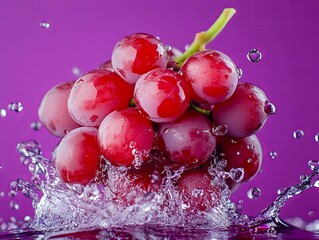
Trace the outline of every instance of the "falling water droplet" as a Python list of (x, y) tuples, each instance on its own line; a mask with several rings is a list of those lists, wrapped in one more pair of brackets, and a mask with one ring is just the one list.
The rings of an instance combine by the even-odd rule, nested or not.
[(261, 60), (262, 56), (261, 52), (259, 50), (255, 49), (251, 49), (248, 53), (247, 56), (248, 60), (254, 63), (259, 62)]
[(275, 159), (277, 156), (278, 155), (277, 152), (273, 151), (270, 152), (270, 157), (273, 159)]
[(16, 210), (18, 210), (20, 208), (19, 204), (12, 200), (11, 202), (10, 200), (10, 208)]
[(2, 190), (0, 193), (0, 197), (4, 197), (5, 194)]
[(264, 112), (265, 112), (267, 116), (274, 114), (275, 114), (276, 110), (276, 109), (275, 105), (270, 102), (269, 100), (266, 100), (264, 104)]
[(41, 22), (40, 23), (40, 27), (47, 29), (50, 28), (50, 23), (48, 22), (43, 21)]
[(261, 190), (259, 188), (255, 187), (254, 187), (250, 189), (247, 193), (248, 198), (252, 199), (256, 199), (260, 197), (261, 195)]
[(237, 68), (238, 79), (240, 79), (242, 77), (243, 73), (243, 72), (241, 68)]
[(23, 110), (23, 106), (21, 102), (13, 102), (15, 103), (11, 103), (8, 105), (8, 109), (12, 111), (19, 112), (21, 112)]
[(72, 68), (72, 73), (77, 77), (78, 77), (82, 74), (81, 73), (79, 68), (75, 66), (75, 67)]
[(293, 132), (293, 136), (295, 139), (299, 139), (303, 138), (304, 134), (304, 131), (300, 129), (298, 129)]
[(0, 117), (4, 118), (5, 116), (6, 118), (7, 113), (5, 109), (0, 109)]
[(241, 182), (243, 180), (244, 176), (244, 169), (242, 168), (233, 168), (229, 171), (230, 177), (231, 179), (236, 182)]
[(31, 123), (30, 126), (31, 128), (37, 131), (41, 128), (42, 124), (41, 126), (41, 122), (35, 121)]
[(318, 142), (319, 142), (319, 134), (318, 132), (315, 136), (315, 141)]
[(308, 164), (312, 171), (319, 171), (319, 161), (317, 160), (310, 160), (308, 163)]

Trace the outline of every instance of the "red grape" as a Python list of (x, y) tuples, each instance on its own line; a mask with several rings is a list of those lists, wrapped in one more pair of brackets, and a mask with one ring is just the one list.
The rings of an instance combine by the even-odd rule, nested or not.
[(114, 70), (128, 82), (134, 84), (141, 75), (150, 71), (156, 68), (165, 68), (167, 64), (167, 54), (165, 49), (163, 45), (160, 40), (155, 37), (148, 34), (140, 33), (136, 33), (138, 34), (133, 34), (126, 37), (116, 44), (112, 54), (112, 63)]
[(68, 103), (68, 107), (71, 117), (83, 126), (99, 126), (105, 116), (114, 110), (124, 109), (128, 107), (129, 102), (133, 94), (133, 87), (114, 72), (103, 70), (94, 70), (84, 75), (76, 81), (71, 91)]
[(188, 58), (188, 60), (182, 65), (181, 70), (182, 75), (191, 83), (192, 87), (192, 99), (199, 103), (210, 104), (212, 105), (223, 101), (227, 99), (232, 95), (235, 90), (238, 80), (237, 68), (233, 62), (228, 56), (223, 53), (219, 52), (215, 50), (204, 50), (206, 51), (199, 52)]
[(221, 103), (214, 106), (213, 111), (213, 118), (214, 122), (218, 125), (222, 124), (227, 125), (228, 129), (227, 134), (231, 136), (238, 137), (246, 137), (255, 133), (262, 127), (270, 114), (274, 113), (274, 109), (267, 99), (266, 95), (262, 90), (255, 86), (249, 83), (239, 83), (233, 95), (227, 100)]
[(62, 140), (55, 151), (55, 165), (58, 173), (62, 180), (67, 183), (77, 183), (85, 185), (94, 179), (97, 174), (97, 172), (100, 168), (101, 157), (98, 144), (97, 143), (97, 129), (92, 127), (81, 127), (76, 129), (69, 132)]
[(38, 115), (41, 122), (47, 129), (51, 133), (56, 136), (61, 137), (65, 136), (68, 132), (76, 128), (81, 126), (73, 120), (70, 116), (68, 110), (67, 103), (70, 92), (74, 82), (67, 82), (65, 83), (61, 83), (57, 85), (52, 88), (45, 94), (43, 98), (40, 106), (38, 110)]
[(177, 188), (182, 194), (182, 199), (185, 204), (189, 206), (188, 211), (194, 213), (200, 211), (205, 211), (210, 209), (215, 206), (220, 199), (221, 195), (221, 189), (218, 187), (213, 185), (212, 180), (212, 176), (208, 172), (206, 168), (198, 168), (183, 172), (177, 183)]
[(183, 78), (178, 74), (171, 70), (167, 69), (158, 68), (143, 75), (139, 78), (135, 86), (134, 95), (135, 102), (139, 110), (152, 121), (157, 122), (167, 122), (175, 120), (187, 110), (190, 100), (189, 86)]
[(98, 132), (98, 140), (101, 151), (105, 158), (114, 165), (119, 165), (130, 166), (134, 164), (134, 161), (138, 154), (142, 154), (140, 161), (145, 161), (143, 154), (148, 151), (153, 147), (154, 130), (150, 121), (138, 112), (138, 110), (134, 108), (130, 108), (118, 111), (114, 111), (107, 116), (100, 125)]
[(201, 114), (193, 110), (189, 110), (174, 122), (167, 123), (163, 123), (159, 125), (157, 145), (159, 149), (163, 152), (172, 163), (189, 167), (197, 166), (210, 159), (216, 145), (216, 138), (208, 130), (212, 128), (212, 125), (208, 118)]
[(261, 167), (262, 161), (262, 150), (261, 145), (256, 135), (252, 135), (245, 138), (234, 138), (229, 136), (217, 137), (217, 148), (219, 152), (223, 154), (223, 158), (227, 160), (227, 164), (224, 170), (229, 172), (233, 168), (244, 168), (244, 176), (242, 181), (248, 181), (252, 179), (259, 171)]

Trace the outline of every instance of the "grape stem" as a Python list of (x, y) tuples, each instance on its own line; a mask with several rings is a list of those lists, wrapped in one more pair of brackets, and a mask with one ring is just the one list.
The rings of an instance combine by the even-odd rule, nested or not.
[(203, 31), (196, 34), (194, 40), (187, 50), (181, 55), (175, 59), (176, 64), (180, 67), (186, 60), (188, 58), (192, 55), (197, 52), (205, 49), (206, 44), (207, 44), (213, 40), (223, 29), (227, 24), (232, 17), (236, 12), (237, 11), (233, 8), (225, 8), (221, 14), (218, 18), (211, 26), (207, 31)]

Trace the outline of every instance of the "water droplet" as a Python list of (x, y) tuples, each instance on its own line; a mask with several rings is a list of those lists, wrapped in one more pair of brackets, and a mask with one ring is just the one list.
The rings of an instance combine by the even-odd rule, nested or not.
[(78, 77), (82, 74), (81, 73), (79, 68), (75, 66), (75, 67), (72, 68), (72, 73), (77, 77)]
[(2, 190), (0, 193), (0, 197), (4, 197), (5, 194)]
[(238, 79), (240, 79), (242, 76), (243, 72), (241, 68), (237, 68)]
[(319, 142), (319, 133), (317, 133), (314, 138), (315, 138), (315, 141), (318, 142)]
[(303, 138), (304, 134), (304, 131), (300, 129), (298, 129), (293, 132), (293, 136), (295, 139), (299, 139)]
[(274, 159), (277, 157), (277, 152), (273, 151), (270, 152), (270, 156), (273, 160)]
[(227, 134), (228, 128), (226, 125), (222, 124), (217, 126), (216, 126), (211, 129), (211, 133), (216, 136), (223, 136)]
[(310, 178), (306, 175), (301, 175), (300, 177), (300, 181), (304, 182), (302, 181), (306, 181)]
[(43, 21), (41, 22), (40, 23), (40, 27), (48, 29), (49, 27), (50, 29), (50, 23), (48, 22)]
[(250, 143), (247, 145), (247, 149), (249, 150), (253, 150), (254, 149), (254, 145)]
[(247, 160), (248, 163), (251, 163), (252, 161), (251, 157), (250, 159), (249, 157)]
[(15, 197), (17, 194), (17, 192), (13, 190), (12, 190), (8, 192), (8, 196), (11, 197)]
[(8, 109), (12, 111), (19, 112), (21, 112), (23, 110), (23, 106), (21, 102), (13, 102), (15, 103), (11, 103), (8, 105)]
[(233, 168), (229, 171), (230, 177), (231, 179), (236, 182), (241, 182), (243, 180), (244, 176), (244, 169), (242, 168)]
[(319, 180), (316, 180), (314, 184), (314, 188), (315, 187), (319, 188)]
[(311, 211), (308, 212), (308, 216), (313, 216), (315, 212), (311, 210)]
[(10, 201), (10, 204), (9, 205), (11, 209), (18, 210), (20, 208), (19, 204), (14, 201)]
[(275, 114), (276, 110), (276, 109), (275, 105), (270, 102), (269, 100), (266, 100), (264, 104), (264, 112), (265, 112), (267, 116), (274, 114)]
[(204, 192), (205, 191), (201, 188), (195, 188), (192, 192), (192, 196), (197, 197), (203, 196)]
[(7, 113), (5, 109), (0, 109), (0, 117), (4, 118), (5, 116), (6, 118)]
[(261, 190), (259, 188), (255, 187), (254, 187), (250, 189), (247, 193), (248, 198), (252, 199), (256, 199), (260, 197), (261, 195)]
[(319, 161), (317, 160), (310, 160), (308, 163), (308, 164), (312, 171), (319, 171)]
[(137, 143), (135, 142), (137, 141), (131, 141), (129, 145), (130, 148), (136, 148)]
[(190, 47), (189, 43), (188, 45), (187, 43), (184, 48), (186, 50)]
[(0, 165), (0, 169), (4, 168), (2, 167), (4, 166)]
[(37, 121), (33, 122), (30, 124), (30, 126), (31, 128), (37, 131), (38, 130), (40, 129), (42, 125), (41, 126), (41, 122), (37, 122), (39, 121), (35, 122)]
[(247, 56), (248, 60), (254, 63), (259, 62), (261, 60), (262, 56), (261, 52), (259, 50), (255, 49), (251, 49), (247, 54)]
[(275, 235), (277, 234), (277, 232), (275, 228), (276, 227), (271, 226), (267, 231), (268, 234)]

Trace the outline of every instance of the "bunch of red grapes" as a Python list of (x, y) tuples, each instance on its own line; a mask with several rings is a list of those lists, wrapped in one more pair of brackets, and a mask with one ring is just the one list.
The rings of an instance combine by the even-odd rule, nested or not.
[[(262, 90), (250, 83), (238, 83), (239, 76), (237, 68), (232, 60), (224, 53), (214, 50), (202, 50), (194, 54), (181, 64), (177, 64), (175, 60), (181, 53), (175, 48), (165, 47), (159, 39), (148, 34), (131, 34), (118, 42), (114, 48), (111, 59), (98, 68), (83, 75), (77, 81), (59, 84), (46, 93), (39, 109), (39, 117), (44, 126), (54, 135), (62, 138), (54, 153), (54, 162), (59, 176), (65, 183), (86, 185), (90, 183), (112, 184), (116, 183), (118, 187), (117, 198), (128, 203), (124, 198), (132, 189), (138, 188), (146, 192), (158, 190), (167, 174), (167, 169), (174, 170), (182, 168), (184, 170), (179, 178), (174, 181), (175, 188), (182, 193), (195, 210), (205, 210), (209, 204), (213, 206), (212, 193), (217, 198), (220, 193), (218, 187), (211, 183), (212, 176), (207, 169), (213, 160), (228, 160), (223, 170), (227, 172), (236, 169), (242, 169), (244, 174), (241, 182), (250, 181), (260, 170), (262, 159), (262, 149), (255, 134), (264, 124), (268, 116), (274, 113), (274, 109)], [(107, 165), (121, 167), (121, 177), (108, 176)], [(240, 184), (229, 179), (228, 184), (231, 190)], [(123, 186), (121, 178), (125, 178), (129, 185)]]

